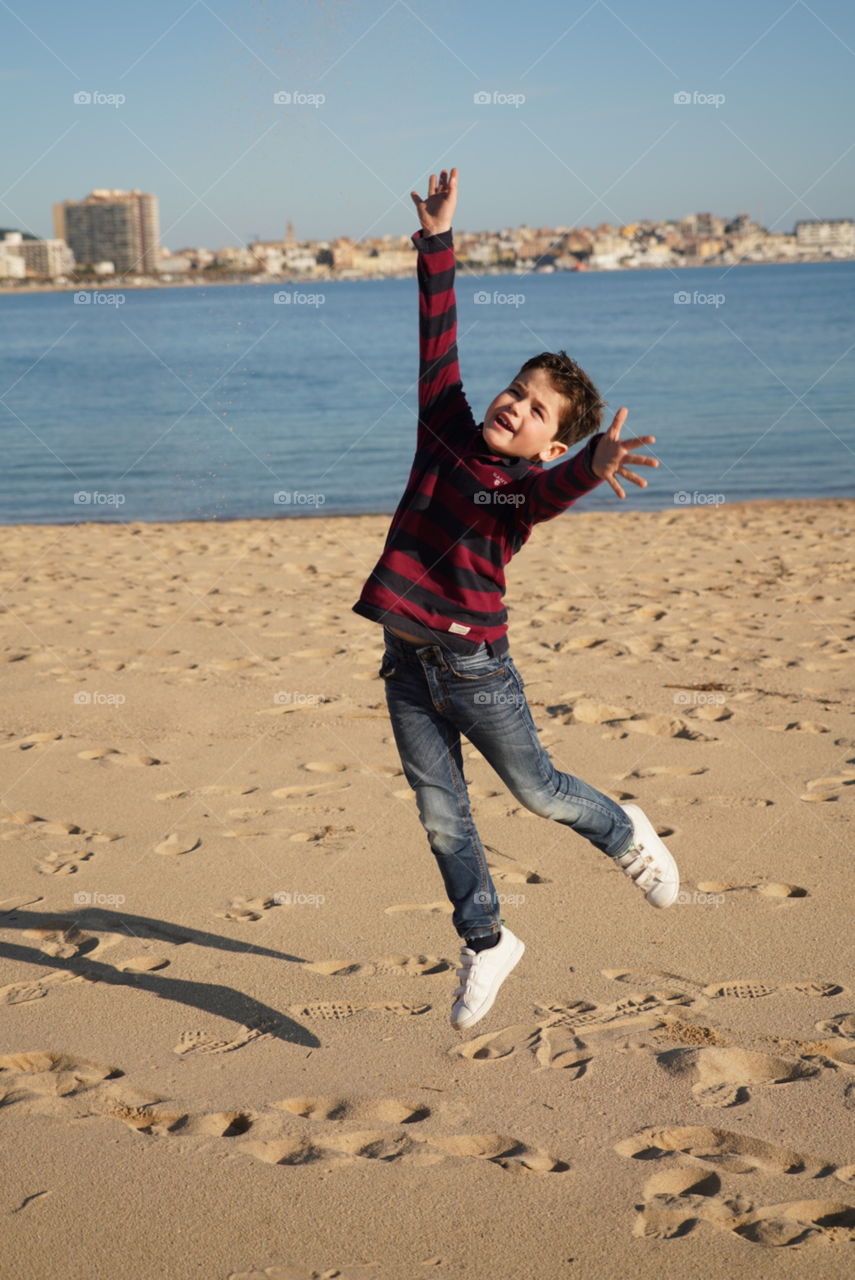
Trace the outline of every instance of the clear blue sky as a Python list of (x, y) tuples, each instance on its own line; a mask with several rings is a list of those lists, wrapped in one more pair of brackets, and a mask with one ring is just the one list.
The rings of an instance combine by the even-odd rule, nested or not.
[[(790, 231), (798, 218), (854, 216), (855, 210), (855, 6), (848, 0), (722, 0), (717, 5), (658, 0), (429, 0), (177, 0), (127, 4), (104, 0), (0, 0), (0, 79), (4, 125), (0, 225), (50, 236), (52, 202), (82, 197), (93, 187), (141, 188), (159, 195), (165, 246), (241, 244), (253, 236), (279, 238), (289, 217), (299, 238), (409, 233), (416, 227), (408, 190), (425, 188), (427, 172), (455, 162), (462, 170), (457, 228), (598, 224), (710, 211), (730, 215), (744, 209), (773, 229)], [(122, 106), (73, 103), (79, 92), (125, 95)], [(273, 104), (276, 91), (324, 96), (324, 103)], [(525, 95), (519, 106), (492, 100), (493, 95)]]

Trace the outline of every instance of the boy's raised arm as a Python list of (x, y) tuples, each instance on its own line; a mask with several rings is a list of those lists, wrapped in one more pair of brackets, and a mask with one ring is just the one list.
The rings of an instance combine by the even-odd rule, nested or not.
[[(457, 348), (457, 323), (454, 287), (455, 267), (452, 231), (452, 222), (457, 200), (458, 171), (453, 167), (450, 172), (442, 170), (438, 178), (431, 173), (425, 200), (414, 191), (410, 193), (418, 211), (421, 228), (412, 238), (418, 252), (419, 316), (419, 433), (434, 431), (441, 435), (446, 418), (464, 406)], [(456, 387), (460, 393), (453, 403), (444, 403), (447, 392)]]

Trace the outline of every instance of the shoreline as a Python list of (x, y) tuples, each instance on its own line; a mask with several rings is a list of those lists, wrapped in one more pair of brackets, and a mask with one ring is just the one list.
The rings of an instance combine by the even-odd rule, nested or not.
[[(114, 527), (124, 526), (135, 533), (147, 529), (166, 529), (184, 526), (206, 526), (248, 524), (297, 523), (304, 521), (350, 521), (390, 519), (395, 510), (352, 513), (307, 511), (299, 514), (267, 516), (240, 516), (206, 519), (152, 520), (123, 520), (75, 521), (42, 523), (24, 522), (0, 523), (0, 529), (10, 531), (21, 530)], [(579, 510), (577, 514), (608, 517), (617, 514), (660, 516), (666, 513), (688, 513), (694, 511), (734, 511), (768, 509), (784, 506), (811, 506), (836, 503), (842, 506), (855, 507), (855, 494), (848, 496), (779, 497), (743, 499), (719, 504), (676, 504), (651, 510), (628, 507), (615, 499), (615, 510)]]
[[(70, 284), (28, 283), (22, 287), (0, 283), (0, 295), (15, 295), (74, 292), (108, 292), (183, 288), (194, 289), (211, 286), (318, 285), (376, 282), (412, 279), (413, 273), (409, 271), (385, 275), (305, 277), (278, 276), (201, 280), (148, 280), (130, 284), (112, 276), (102, 281)], [(736, 268), (769, 266), (834, 265), (855, 262), (855, 258), (832, 259), (824, 257), (726, 263), (697, 262), (650, 266), (639, 264), (624, 267), (539, 270), (512, 270), (471, 272), (473, 278), (508, 276), (512, 277), (613, 274), (636, 271), (648, 272), (661, 271), (671, 274), (686, 270), (717, 269), (726, 273)]]

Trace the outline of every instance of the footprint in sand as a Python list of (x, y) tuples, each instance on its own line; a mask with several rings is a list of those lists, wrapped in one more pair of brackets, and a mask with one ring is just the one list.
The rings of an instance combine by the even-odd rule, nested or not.
[(333, 1096), (298, 1096), (275, 1102), (273, 1106), (304, 1118), (327, 1121), (350, 1121), (402, 1125), (423, 1121), (431, 1114), (430, 1108), (421, 1104), (406, 1103), (394, 1098), (384, 1098), (376, 1100)]
[(349, 767), (346, 763), (329, 761), (313, 761), (304, 763), (300, 767), (304, 770), (309, 772), (326, 773), (337, 773), (346, 771)]
[(662, 776), (672, 776), (683, 777), (700, 775), (709, 771), (706, 767), (651, 766), (650, 766), (635, 769), (628, 773), (614, 776), (620, 781), (631, 779), (644, 779)]
[[(193, 1116), (125, 1080), (116, 1085), (122, 1070), (56, 1052), (8, 1054), (0, 1057), (0, 1078), (7, 1088), (3, 1105), (52, 1104), (56, 1114), (73, 1114), (76, 1119), (108, 1117), (121, 1121), (142, 1136), (227, 1137), (241, 1152), (270, 1164), (296, 1166), (320, 1160), (336, 1164), (355, 1159), (433, 1164), (449, 1157), (485, 1160), (511, 1172), (536, 1175), (569, 1171), (570, 1163), (516, 1138), (496, 1133), (423, 1136), (415, 1127), (431, 1116), (430, 1107), (389, 1098), (371, 1099), (305, 1096), (286, 1099), (259, 1113), (231, 1110)], [(246, 1027), (236, 1042), (217, 1042), (198, 1033), (185, 1033), (176, 1052), (202, 1051), (221, 1052), (247, 1042), (252, 1030)], [(339, 1120), (365, 1121), (390, 1127), (351, 1131), (342, 1129)], [(282, 1124), (300, 1126), (296, 1132), (282, 1132)], [(243, 1142), (250, 1130), (261, 1136)]]
[(319, 1001), (287, 1006), (286, 1012), (296, 1017), (319, 1018), (326, 1020), (342, 1020), (363, 1012), (378, 1012), (391, 1013), (401, 1016), (419, 1015), (430, 1010), (430, 1004), (411, 1004), (379, 1001), (355, 1003), (343, 1002), (328, 1002)]
[(271, 792), (271, 796), (276, 799), (301, 799), (306, 800), (317, 797), (324, 797), (331, 793), (340, 792), (350, 789), (351, 783), (329, 782), (324, 783), (320, 782), (315, 784), (286, 786)]
[(838, 983), (808, 979), (800, 982), (771, 985), (750, 981), (735, 980), (730, 982), (702, 985), (696, 980), (664, 971), (638, 969), (605, 969), (600, 971), (609, 980), (630, 984), (636, 987), (655, 986), (693, 990), (708, 998), (723, 998), (750, 999), (788, 992), (815, 997), (826, 997), (842, 993), (846, 989)]
[(624, 1049), (635, 1048), (626, 1038), (627, 1034), (650, 1030), (666, 1025), (668, 1006), (692, 1004), (691, 999), (682, 992), (633, 996), (612, 1005), (599, 1005), (583, 1000), (567, 1005), (536, 1006), (536, 1012), (541, 1015), (536, 1022), (517, 1024), (480, 1035), (448, 1050), (452, 1056), (480, 1062), (508, 1058), (517, 1054), (534, 1056), (538, 1069), (558, 1069), (570, 1071), (570, 1079), (578, 1079), (584, 1074), (593, 1058), (603, 1047), (612, 1045)]
[(454, 911), (451, 903), (446, 901), (438, 901), (433, 903), (421, 904), (402, 904), (390, 906), (384, 909), (384, 913), (391, 914), (405, 912), (424, 912), (432, 914), (450, 914)]
[[(748, 1242), (769, 1246), (788, 1246), (810, 1242), (829, 1244), (855, 1242), (855, 1206), (836, 1200), (800, 1200), (756, 1207), (747, 1196), (724, 1194), (719, 1169), (736, 1174), (799, 1175), (814, 1178), (836, 1175), (843, 1183), (850, 1183), (852, 1166), (841, 1168), (756, 1138), (719, 1129), (694, 1126), (670, 1129), (645, 1129), (615, 1146), (615, 1150), (624, 1157), (643, 1160), (677, 1158), (675, 1166), (652, 1175), (645, 1181), (633, 1231), (636, 1236), (658, 1239), (676, 1238), (690, 1233), (700, 1221), (732, 1232)], [(684, 1163), (686, 1156), (694, 1162), (689, 1167)]]
[(836, 982), (809, 979), (799, 982), (767, 985), (749, 980), (735, 980), (723, 983), (713, 983), (702, 989), (704, 995), (710, 998), (724, 998), (747, 999), (759, 998), (775, 994), (792, 993), (813, 997), (824, 998), (841, 993), (847, 989)]
[(414, 977), (429, 976), (449, 971), (454, 967), (454, 962), (444, 958), (421, 955), (412, 956), (400, 955), (392, 955), (365, 962), (342, 960), (333, 960), (306, 962), (304, 967), (327, 976), (401, 976)]
[(515, 861), (508, 856), (492, 846), (485, 844), (484, 848), (488, 858), (488, 867), (494, 880), (516, 884), (543, 884), (552, 883), (549, 879)]
[(675, 738), (700, 742), (711, 742), (716, 740), (703, 734), (683, 719), (660, 714), (642, 717), (625, 721), (622, 726), (626, 731), (645, 735)]
[(78, 752), (78, 758), (85, 760), (91, 760), (131, 767), (144, 767), (157, 765), (161, 763), (159, 759), (149, 756), (122, 752), (115, 748), (104, 747)]
[(81, 865), (93, 856), (93, 850), (81, 847), (70, 850), (54, 850), (37, 859), (34, 865), (36, 871), (43, 875), (64, 875), (75, 874)]
[(242, 1027), (232, 1039), (226, 1040), (215, 1038), (200, 1030), (187, 1030), (182, 1032), (174, 1049), (175, 1054), (184, 1055), (194, 1052), (207, 1053), (218, 1053), (236, 1050), (255, 1040), (269, 1037), (276, 1028), (276, 1022), (274, 1018), (261, 1017)]
[[(4, 833), (0, 839), (7, 840), (19, 840), (22, 836), (39, 839), (46, 835), (73, 836), (89, 843), (100, 844), (112, 843), (122, 838), (117, 833), (94, 830), (85, 830), (74, 822), (57, 819), (47, 819), (26, 811), (17, 811), (0, 818), (0, 824), (6, 824), (17, 829)], [(65, 848), (62, 853), (70, 851)]]
[(183, 799), (200, 796), (237, 796), (251, 794), (259, 789), (253, 785), (210, 785), (202, 787), (184, 790), (175, 790), (156, 794), (155, 798), (160, 801), (166, 801), (176, 799)]
[(45, 748), (54, 742), (63, 738), (63, 734), (59, 731), (33, 733), (19, 739), (15, 739), (0, 745), (0, 749), (17, 749), (23, 751), (35, 749), (37, 750)]
[(781, 732), (797, 732), (813, 734), (820, 734), (830, 732), (827, 727), (813, 721), (797, 721), (779, 725), (766, 726), (767, 730)]
[(847, 770), (838, 774), (807, 781), (807, 792), (800, 796), (800, 800), (810, 802), (835, 802), (841, 799), (855, 799), (855, 790), (851, 791), (845, 789), (855, 787), (855, 771)]
[(257, 922), (263, 918), (263, 913), (278, 904), (272, 896), (270, 897), (256, 897), (252, 899), (247, 899), (240, 897), (232, 899), (225, 910), (214, 912), (216, 917), (243, 923)]
[(701, 892), (716, 894), (744, 891), (755, 892), (761, 896), (775, 900), (784, 900), (796, 898), (804, 898), (810, 896), (808, 890), (800, 886), (781, 882), (740, 882), (699, 881), (696, 888)]
[(152, 847), (153, 851), (159, 854), (168, 855), (176, 855), (188, 853), (201, 846), (201, 839), (198, 835), (179, 832), (172, 832)]
[(38, 940), (38, 950), (49, 956), (56, 958), (67, 958), (88, 953), (99, 947), (99, 940), (94, 936), (85, 933), (74, 925), (43, 926), (24, 930), (23, 937)]
[(674, 1048), (654, 1055), (654, 1059), (661, 1068), (670, 1074), (681, 1077), (687, 1075), (692, 1080), (692, 1094), (703, 1106), (724, 1108), (747, 1102), (751, 1096), (749, 1086), (789, 1083), (817, 1076), (823, 1068), (818, 1064), (776, 1057), (763, 1053), (744, 1050), (737, 1047)]

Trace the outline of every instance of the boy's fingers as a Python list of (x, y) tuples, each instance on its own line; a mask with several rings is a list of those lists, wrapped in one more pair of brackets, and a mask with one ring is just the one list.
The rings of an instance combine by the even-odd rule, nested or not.
[(628, 408), (623, 407), (618, 410), (609, 428), (607, 433), (611, 438), (616, 439), (619, 435), (621, 429), (628, 415)]
[(638, 455), (629, 453), (624, 456), (622, 462), (654, 467), (660, 466), (658, 459), (648, 457), (644, 455)]
[(625, 498), (625, 493), (618, 482), (612, 476), (607, 477), (612, 488), (619, 498)]
[(631, 471), (622, 467), (619, 472), (620, 475), (629, 480), (640, 487), (647, 487), (647, 481), (641, 478)]
[(639, 436), (627, 440), (623, 442), (623, 446), (627, 449), (633, 449), (648, 444), (655, 443), (655, 436)]

